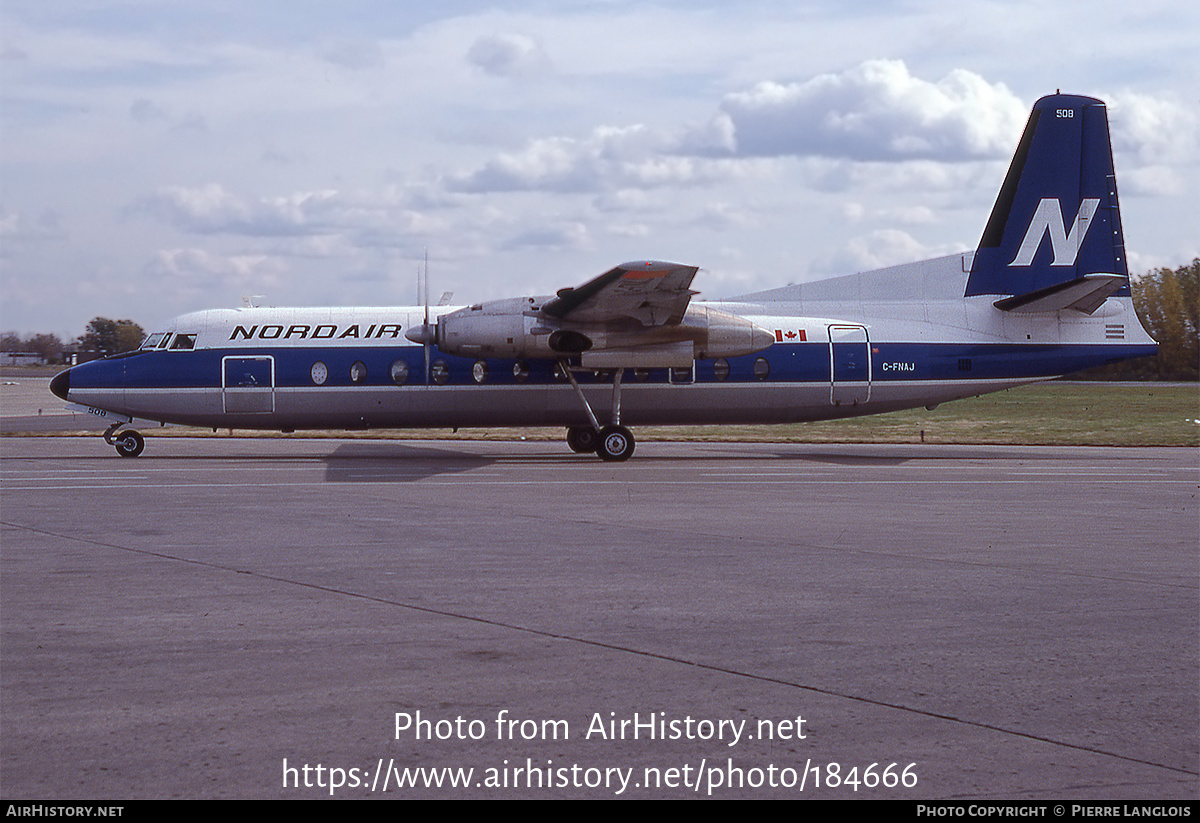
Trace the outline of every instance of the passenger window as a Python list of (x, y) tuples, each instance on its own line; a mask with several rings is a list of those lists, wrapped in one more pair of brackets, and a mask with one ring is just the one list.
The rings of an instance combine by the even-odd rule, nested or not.
[(437, 359), (431, 364), (430, 371), (431, 377), (434, 383), (438, 385), (445, 385), (449, 382), (450, 376), (449, 368), (445, 360)]
[(174, 339), (170, 347), (171, 350), (189, 350), (194, 349), (197, 334), (177, 334)]
[(719, 358), (713, 362), (713, 370), (714, 376), (718, 381), (723, 381), (728, 378), (730, 371), (730, 366), (728, 362), (725, 358)]
[(320, 361), (316, 361), (311, 368), (310, 373), (312, 381), (315, 385), (323, 385), (326, 381), (328, 377), (328, 369), (325, 363)]
[(409, 376), (409, 367), (406, 361), (402, 360), (397, 360), (391, 365), (390, 372), (391, 380), (395, 385), (400, 386), (406, 383)]
[(478, 384), (482, 384), (487, 380), (488, 374), (488, 366), (485, 360), (478, 360), (473, 364), (472, 371), (473, 380)]
[(367, 366), (361, 361), (355, 361), (352, 365), (350, 371), (350, 377), (353, 384), (360, 384), (364, 382), (367, 376)]
[(519, 383), (523, 383), (527, 381), (530, 375), (530, 369), (528, 363), (522, 360), (518, 360), (513, 367), (513, 376), (515, 381)]
[(755, 360), (753, 367), (753, 372), (756, 378), (760, 380), (765, 380), (769, 377), (770, 371), (769, 362), (764, 358), (760, 357)]

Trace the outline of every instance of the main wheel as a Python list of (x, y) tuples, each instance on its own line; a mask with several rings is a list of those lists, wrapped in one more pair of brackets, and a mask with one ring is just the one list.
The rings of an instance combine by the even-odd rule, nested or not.
[(597, 453), (600, 458), (607, 462), (622, 462), (628, 460), (634, 452), (635, 444), (633, 435), (627, 428), (618, 425), (604, 427), (599, 433)]
[(591, 426), (572, 426), (567, 429), (567, 442), (572, 451), (576, 453), (593, 453), (597, 450), (598, 434)]
[(139, 432), (132, 430), (128, 430), (117, 435), (115, 439), (114, 444), (119, 455), (123, 457), (136, 457), (141, 454), (145, 446), (144, 438)]

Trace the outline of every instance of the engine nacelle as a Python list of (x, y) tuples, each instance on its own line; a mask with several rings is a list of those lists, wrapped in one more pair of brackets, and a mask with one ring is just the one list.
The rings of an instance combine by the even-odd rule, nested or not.
[(554, 358), (583, 354), (586, 359), (600, 359), (608, 367), (634, 366), (680, 366), (680, 361), (746, 355), (765, 349), (775, 341), (772, 333), (745, 318), (701, 304), (689, 305), (681, 323), (645, 326), (622, 319), (607, 323), (572, 323), (541, 315), (538, 309), (543, 302), (535, 298), (519, 298), (480, 304), (444, 315), (438, 320), (436, 336), (437, 346), (446, 353), (474, 357)]
[[(517, 298), (479, 304), (444, 315), (438, 320), (436, 338), (438, 347), (445, 352), (463, 356), (486, 357), (551, 358), (568, 352), (555, 351), (551, 346), (550, 337), (559, 330), (559, 324), (549, 328), (538, 320), (534, 309), (542, 303), (532, 298)], [(581, 341), (571, 340), (576, 345), (582, 345)]]
[(763, 350), (776, 342), (773, 333), (742, 316), (719, 310), (701, 303), (689, 305), (682, 324), (686, 328), (700, 328), (701, 334), (692, 338), (695, 343), (696, 359), (708, 359), (748, 355)]

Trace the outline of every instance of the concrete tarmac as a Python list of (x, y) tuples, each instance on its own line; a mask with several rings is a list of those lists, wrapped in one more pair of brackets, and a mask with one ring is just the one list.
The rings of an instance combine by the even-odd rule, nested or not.
[(2, 480), (0, 797), (13, 798), (794, 797), (952, 799), (1197, 799), (1200, 714), (1197, 452), (1187, 449), (641, 443), (632, 461), (618, 466), (568, 453), (565, 444), (148, 438), (144, 456), (122, 460), (98, 438), (0, 438)]

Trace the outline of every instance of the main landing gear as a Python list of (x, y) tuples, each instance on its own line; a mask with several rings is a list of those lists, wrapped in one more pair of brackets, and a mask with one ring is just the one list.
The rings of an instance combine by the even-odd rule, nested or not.
[(630, 430), (623, 426), (615, 425), (603, 427), (598, 431), (589, 426), (574, 426), (567, 429), (567, 441), (570, 448), (577, 453), (595, 453), (603, 460), (610, 462), (623, 462), (633, 455), (635, 444), (634, 438)]
[(574, 389), (588, 416), (591, 426), (570, 426), (567, 431), (567, 443), (575, 453), (595, 453), (605, 462), (624, 462), (632, 456), (636, 442), (631, 431), (620, 424), (620, 388), (624, 369), (618, 368), (613, 375), (611, 425), (601, 426), (575, 378), (572, 369), (565, 360), (560, 360), (559, 365)]
[(630, 430), (620, 425), (611, 425), (600, 429), (599, 434), (599, 441), (597, 445), (597, 454), (603, 460), (609, 462), (623, 462), (629, 459), (633, 454), (635, 446), (634, 438)]
[(104, 435), (105, 441), (111, 445), (115, 446), (116, 450), (121, 457), (137, 457), (143, 452), (145, 445), (144, 437), (138, 432), (134, 430), (128, 430), (117, 433), (117, 429), (125, 423), (120, 422), (114, 424), (107, 429)]
[(592, 453), (596, 451), (599, 438), (598, 431), (590, 426), (572, 426), (567, 429), (567, 444), (574, 453)]

